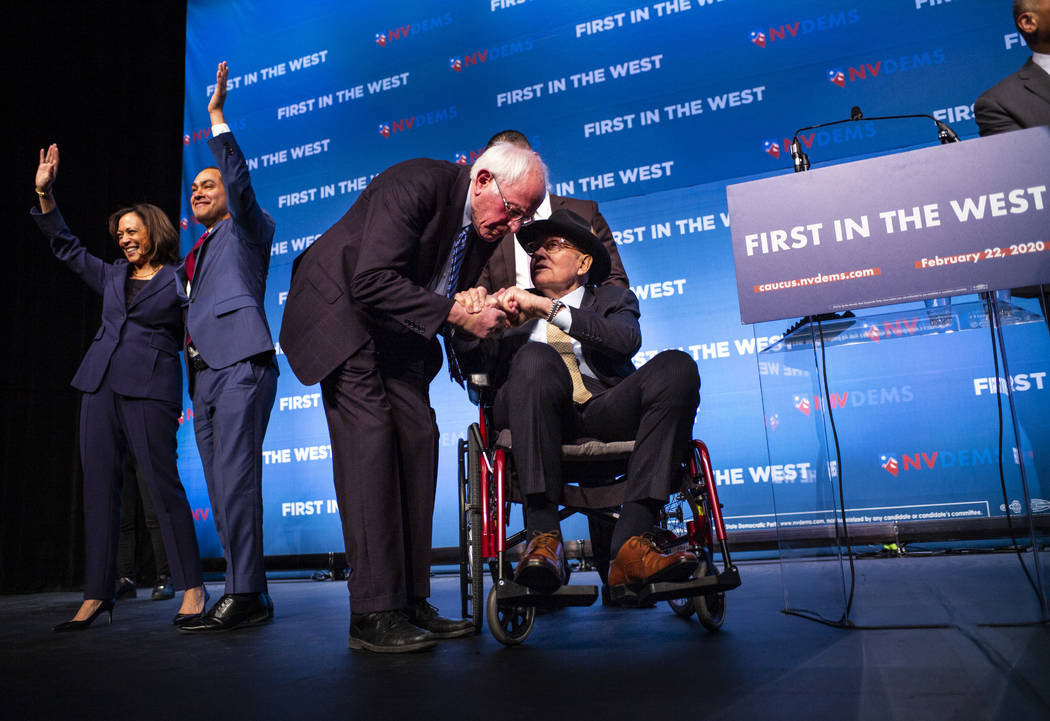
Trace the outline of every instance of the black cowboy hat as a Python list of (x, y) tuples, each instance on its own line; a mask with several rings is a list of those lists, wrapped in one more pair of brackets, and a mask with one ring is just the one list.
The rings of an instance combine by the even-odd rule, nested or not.
[(596, 286), (607, 278), (611, 270), (611, 263), (609, 254), (603, 243), (593, 232), (583, 217), (569, 210), (560, 209), (553, 212), (549, 219), (537, 221), (523, 227), (517, 233), (517, 241), (531, 256), (547, 237), (562, 237), (569, 241), (577, 248), (593, 258), (587, 281)]

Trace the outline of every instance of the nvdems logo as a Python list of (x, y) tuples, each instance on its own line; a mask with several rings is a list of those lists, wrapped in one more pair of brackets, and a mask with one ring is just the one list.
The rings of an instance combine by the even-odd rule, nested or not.
[(859, 10), (849, 9), (809, 19), (798, 20), (766, 28), (755, 29), (749, 32), (748, 39), (753, 45), (763, 48), (775, 42), (787, 40), (819, 32), (834, 30), (860, 21)]
[[(895, 477), (904, 473), (927, 472), (958, 468), (972, 468), (998, 464), (998, 453), (993, 447), (980, 448), (942, 449), (909, 453), (888, 453), (880, 456), (879, 464), (881, 468)], [(1013, 456), (1014, 463), (1018, 464), (1018, 455), (1015, 448)]]
[(446, 121), (455, 120), (458, 116), (456, 105), (406, 117), (388, 122), (378, 124), (378, 132), (385, 138), (389, 138), (395, 134), (406, 132), (423, 126), (432, 125)]
[(449, 59), (449, 67), (456, 72), (462, 72), (473, 66), (480, 65), (493, 60), (508, 58), (534, 50), (534, 44), (531, 38), (521, 40), (499, 46), (478, 50), (460, 55), (454, 56)]
[[(819, 148), (837, 145), (843, 143), (866, 140), (876, 136), (877, 132), (874, 122), (858, 122), (827, 129), (815, 131), (798, 135), (799, 143), (803, 150), (808, 152), (815, 147)], [(782, 143), (772, 138), (761, 141), (761, 149), (765, 154), (774, 159), (779, 159), (781, 154), (790, 155), (791, 138), (783, 138)]]
[(860, 81), (873, 80), (882, 76), (915, 70), (920, 70), (943, 64), (946, 59), (943, 49), (939, 48), (897, 57), (880, 59), (873, 62), (862, 62), (855, 66), (850, 66), (846, 69), (834, 68), (827, 70), (827, 80), (840, 88), (845, 88), (846, 84)]
[(375, 43), (380, 47), (386, 47), (391, 43), (424, 33), (443, 28), (454, 23), (451, 12), (447, 12), (442, 15), (424, 19), (375, 33)]

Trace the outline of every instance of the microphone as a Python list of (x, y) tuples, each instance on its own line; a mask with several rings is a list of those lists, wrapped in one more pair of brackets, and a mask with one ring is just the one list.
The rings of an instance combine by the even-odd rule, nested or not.
[(797, 131), (790, 144), (790, 152), (793, 162), (794, 172), (802, 172), (810, 169), (810, 163), (808, 155), (801, 149), (801, 145), (798, 139), (798, 133)]
[[(802, 172), (810, 168), (810, 161), (808, 155), (802, 151), (801, 145), (798, 140), (798, 136), (806, 131), (846, 123), (855, 122), (864, 119), (863, 113), (859, 106), (852, 106), (849, 119), (832, 121), (802, 128), (794, 132), (790, 147), (790, 151), (795, 172)], [(935, 121), (938, 131), (938, 138), (941, 144), (959, 142), (958, 136), (950, 126), (928, 114), (903, 114), (905, 115), (882, 116), (866, 118), (870, 121), (874, 121), (913, 118), (924, 118)]]
[(934, 119), (938, 128), (938, 137), (941, 143), (944, 144), (958, 142), (959, 140), (958, 136), (952, 128), (943, 122), (936, 119)]

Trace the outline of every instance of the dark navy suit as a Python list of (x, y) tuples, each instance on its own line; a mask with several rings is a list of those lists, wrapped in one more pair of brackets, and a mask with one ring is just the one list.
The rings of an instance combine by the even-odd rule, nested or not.
[(83, 393), (80, 424), (81, 461), (83, 465), (86, 561), (85, 599), (107, 599), (113, 596), (115, 586), (124, 455), (128, 447), (139, 462), (154, 499), (176, 589), (199, 587), (202, 582), (198, 547), (191, 512), (176, 468), (176, 435), (182, 399), (182, 377), (178, 354), (183, 331), (181, 304), (174, 287), (174, 269), (168, 265), (160, 269), (128, 306), (124, 286), (130, 270), (124, 259), (109, 264), (88, 253), (66, 225), (58, 209), (42, 214), (35, 207), (31, 212), (40, 229), (48, 236), (53, 253), (103, 298), (102, 323), (71, 384)]
[(198, 252), (194, 275), (187, 297), (185, 263), (176, 270), (178, 292), (186, 309), (186, 327), (193, 344), (209, 368), (189, 373), (194, 412), (194, 426), (218, 534), (226, 556), (226, 593), (253, 593), (267, 591), (263, 561), (262, 492), (262, 444), (276, 393), (277, 368), (273, 358), (274, 346), (264, 311), (264, 294), (274, 230), (274, 220), (259, 206), (250, 183), (246, 161), (231, 132), (217, 134), (208, 141), (225, 185), (229, 216), (215, 224)]

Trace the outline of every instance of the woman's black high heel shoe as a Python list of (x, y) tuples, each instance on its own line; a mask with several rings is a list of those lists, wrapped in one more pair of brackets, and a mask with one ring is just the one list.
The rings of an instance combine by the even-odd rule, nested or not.
[(54, 632), (78, 631), (87, 629), (100, 614), (105, 613), (109, 613), (109, 623), (112, 624), (112, 615), (114, 607), (114, 599), (108, 599), (102, 601), (88, 619), (80, 620), (73, 620), (61, 623), (53, 627)]
[(207, 609), (207, 603), (210, 598), (210, 595), (205, 585), (204, 592), (204, 602), (200, 613), (192, 613), (188, 614), (180, 613), (175, 614), (172, 623), (173, 625), (178, 626), (182, 623), (193, 619), (202, 618)]

